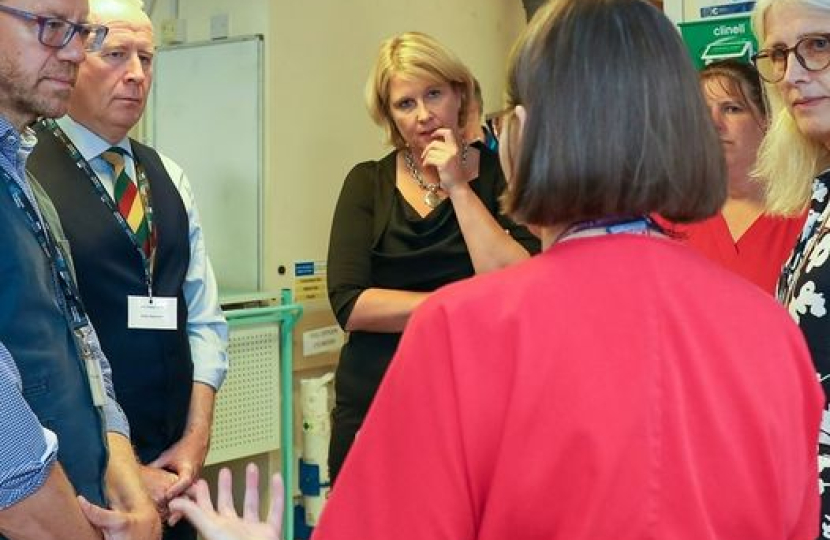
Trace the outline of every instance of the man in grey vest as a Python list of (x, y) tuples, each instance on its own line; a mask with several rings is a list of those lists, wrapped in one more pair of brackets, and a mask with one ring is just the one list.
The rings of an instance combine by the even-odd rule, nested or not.
[[(160, 532), (159, 518), (137, 475), (138, 467), (130, 444), (127, 420), (115, 400), (109, 365), (78, 293), (71, 256), (54, 208), (35, 180), (26, 176), (24, 164), (36, 141), (30, 125), (40, 117), (56, 117), (64, 114), (85, 50), (99, 47), (107, 29), (87, 23), (87, 0), (0, 0), (0, 254), (0, 340), (11, 354), (5, 356), (5, 384), (0, 386), (0, 403), (3, 413), (1, 423), (17, 435), (0, 441), (0, 538), (19, 539), (100, 539), (102, 534), (114, 539), (158, 539)], [(107, 521), (94, 528), (86, 518), (93, 509), (90, 504), (111, 506)], [(32, 429), (32, 413), (41, 427)]]
[[(77, 83), (69, 103), (67, 116), (38, 125), (38, 143), (28, 163), (28, 170), (37, 178), (53, 202), (72, 247), (79, 289), (91, 320), (100, 335), (102, 347), (111, 364), (116, 395), (129, 420), (132, 438), (141, 466), (141, 476), (163, 517), (169, 500), (186, 490), (199, 475), (208, 449), (215, 395), (227, 372), (227, 326), (219, 305), (217, 289), (189, 182), (178, 164), (127, 135), (142, 116), (151, 84), (154, 52), (153, 26), (140, 0), (90, 0), (90, 20), (110, 30), (99, 51), (90, 52), (79, 70)], [(195, 530), (185, 522), (164, 532), (165, 540), (195, 540)]]

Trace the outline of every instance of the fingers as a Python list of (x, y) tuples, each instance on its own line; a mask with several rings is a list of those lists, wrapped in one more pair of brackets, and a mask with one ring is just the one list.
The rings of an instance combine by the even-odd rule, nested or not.
[(432, 135), (432, 141), (424, 147), (420, 157), (426, 164), (428, 159), (432, 158), (433, 160), (441, 156), (448, 158), (458, 154), (458, 146), (455, 135), (452, 130), (445, 128), (441, 128), (434, 131)]
[(208, 484), (204, 479), (200, 479), (190, 487), (187, 491), (188, 496), (195, 501), (197, 505), (204, 509), (213, 511), (213, 504), (210, 495), (210, 490)]
[(277, 532), (277, 536), (282, 536), (282, 526), (284, 506), (284, 486), (281, 474), (277, 473), (272, 476), (271, 483), (271, 503), (268, 516), (268, 524), (274, 528)]
[(155, 504), (160, 517), (164, 520), (167, 516), (167, 504), (172, 497), (168, 495), (171, 486), (175, 485), (178, 480), (177, 476), (165, 470), (147, 466), (141, 466), (140, 470), (142, 481), (148, 494)]
[(246, 467), (246, 472), (245, 489), (243, 507), (243, 519), (247, 521), (259, 522), (259, 472), (257, 466), (253, 463), (249, 463)]
[(185, 494), (172, 499), (168, 505), (168, 509), (170, 513), (167, 522), (169, 526), (174, 526), (184, 515), (190, 520), (191, 513), (196, 511), (190, 508), (191, 505), (197, 507), (198, 511), (206, 515), (213, 515), (215, 514), (208, 484), (204, 479), (200, 479), (187, 488)]
[(232, 515), (236, 515), (233, 502), (232, 477), (230, 470), (224, 467), (220, 471), (218, 477), (217, 502), (217, 511), (221, 514)]
[(186, 491), (195, 479), (195, 468), (188, 464), (182, 464), (177, 479), (173, 484), (169, 486), (165, 493), (168, 500), (178, 496)]
[(78, 501), (81, 509), (84, 515), (91, 524), (97, 528), (102, 529), (113, 529), (125, 525), (125, 516), (119, 512), (106, 509), (93, 504), (82, 496), (78, 494)]
[(167, 525), (171, 527), (175, 526), (184, 516), (181, 511), (175, 511), (168, 505), (169, 516), (166, 521)]
[[(219, 471), (216, 512), (214, 511), (210, 498), (209, 488), (205, 480), (200, 479), (187, 489), (186, 496), (180, 496), (170, 500), (169, 509), (172, 514), (168, 523), (172, 525), (182, 517), (190, 521), (207, 538), (211, 538), (209, 531), (221, 532), (220, 523), (227, 519), (220, 516), (232, 516), (233, 520), (239, 519), (234, 509), (232, 491), (232, 474), (226, 467)], [(262, 527), (259, 521), (259, 470), (255, 464), (249, 462), (245, 472), (245, 490), (243, 508), (243, 521)], [(271, 499), (267, 524), (277, 537), (281, 536), (284, 507), (284, 486), (281, 475), (277, 473), (270, 479)]]
[(169, 458), (168, 460), (169, 453), (166, 451), (160, 454), (156, 459), (149, 463), (147, 463), (147, 466), (160, 469), (163, 468), (169, 464)]
[(183, 496), (171, 500), (168, 506), (169, 508), (174, 514), (183, 515), (188, 518), (195, 513), (204, 511), (197, 505), (197, 503), (190, 498)]
[(421, 162), (423, 167), (434, 167), (438, 174), (442, 188), (446, 190), (460, 184), (466, 183), (467, 178), (464, 168), (468, 146), (463, 146), (457, 142), (456, 135), (451, 129), (442, 128), (435, 131), (433, 139), (423, 150), (421, 154)]
[[(174, 516), (183, 516), (195, 526), (199, 531), (203, 532), (210, 529), (212, 523), (211, 519), (215, 514), (212, 509), (208, 511), (203, 507), (187, 497), (177, 497), (170, 502), (169, 507), (174, 512)], [(171, 525), (175, 524), (168, 522)]]

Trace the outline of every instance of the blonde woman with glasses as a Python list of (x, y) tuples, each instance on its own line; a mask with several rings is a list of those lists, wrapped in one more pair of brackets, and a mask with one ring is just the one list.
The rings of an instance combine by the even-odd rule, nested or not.
[[(757, 171), (767, 184), (767, 211), (780, 215), (795, 215), (808, 208), (807, 221), (792, 253), (784, 268), (778, 284), (778, 296), (800, 327), (806, 339), (815, 368), (827, 394), (830, 390), (830, 265), (827, 258), (830, 253), (830, 189), (830, 0), (761, 0), (756, 5), (753, 15), (753, 27), (762, 48), (753, 60), (764, 81), (770, 107), (770, 128), (761, 146)], [(830, 416), (825, 404), (819, 443), (820, 490), (822, 494), (822, 531), (824, 539), (830, 536)]]

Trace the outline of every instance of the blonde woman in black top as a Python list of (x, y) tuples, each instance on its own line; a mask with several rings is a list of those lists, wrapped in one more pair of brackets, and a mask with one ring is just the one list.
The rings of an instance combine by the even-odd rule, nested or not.
[(358, 163), (346, 177), (335, 211), (328, 253), (328, 283), (330, 300), (339, 324), (351, 334), (341, 353), (336, 379), (336, 397), (329, 461), (332, 479), (336, 476), (394, 352), (401, 333), (412, 311), (433, 291), (443, 285), (522, 260), (539, 251), (538, 239), (501, 213), (499, 199), (506, 185), (496, 156), (466, 144), (461, 135), (473, 89), (473, 77), (456, 56), (426, 34), (409, 32), (384, 41), (367, 84), (367, 105), (374, 120), (385, 129), (394, 150), (380, 160)]

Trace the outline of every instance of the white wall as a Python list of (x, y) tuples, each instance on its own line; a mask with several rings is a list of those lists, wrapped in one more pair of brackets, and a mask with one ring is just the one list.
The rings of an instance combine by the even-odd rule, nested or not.
[(665, 14), (676, 24), (685, 21), (684, 8), (685, 0), (663, 0), (663, 9)]
[[(273, 288), (292, 286), (290, 271), (296, 260), (325, 260), (332, 211), (344, 176), (355, 162), (382, 157), (387, 150), (382, 143), (382, 131), (371, 122), (363, 104), (363, 87), (381, 39), (406, 30), (420, 30), (433, 35), (461, 56), (481, 82), (487, 110), (500, 109), (506, 58), (513, 40), (524, 25), (524, 13), (519, 0), (303, 0), (178, 0), (179, 16), (186, 20), (188, 41), (208, 39), (210, 16), (221, 12), (229, 15), (231, 35), (264, 34), (266, 51), (266, 88), (265, 286)], [(170, 17), (176, 2), (172, 0), (157, 0), (152, 15), (158, 29), (163, 20)], [(276, 269), (282, 264), (290, 273), (280, 278)]]
[[(210, 39), (210, 16), (218, 14), (228, 14), (230, 21), (230, 30), (233, 35), (242, 35), (259, 33), (263, 34), (267, 33), (269, 20), (267, 13), (269, 6), (269, 0), (244, 0), (240, 2), (234, 2), (230, 0), (154, 0), (151, 16), (155, 24), (158, 34), (161, 22), (172, 17), (177, 9), (179, 18), (186, 21), (186, 33), (187, 41), (201, 41)], [(149, 6), (150, 0), (145, 0), (145, 6)]]

